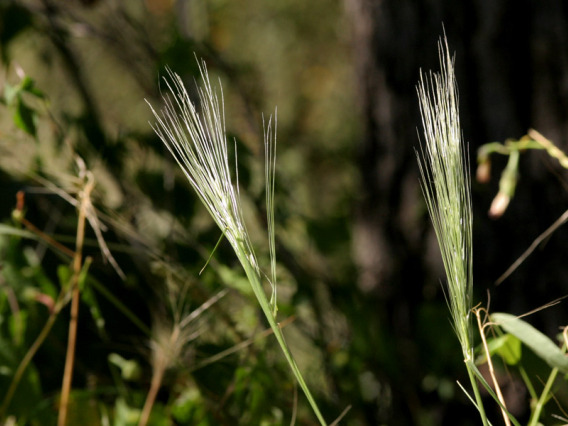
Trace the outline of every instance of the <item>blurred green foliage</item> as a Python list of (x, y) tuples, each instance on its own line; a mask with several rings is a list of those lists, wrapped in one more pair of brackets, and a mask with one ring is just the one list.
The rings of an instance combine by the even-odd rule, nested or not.
[[(346, 35), (339, 4), (290, 2), (276, 5), (255, 0), (244, 6), (225, 1), (177, 2), (155, 1), (120, 3), (104, 0), (64, 5), (52, 1), (6, 2), (0, 5), (3, 103), (0, 118), (4, 202), (2, 206), (1, 265), (2, 389), (7, 389), (20, 360), (37, 337), (60, 294), (63, 305), (51, 330), (29, 365), (6, 412), (22, 424), (54, 424), (65, 357), (68, 316), (68, 286), (72, 272), (69, 256), (61, 246), (74, 251), (80, 183), (75, 158), (81, 157), (95, 177), (94, 218), (85, 234), (84, 256), (93, 260), (82, 275), (79, 328), (68, 424), (137, 424), (150, 383), (158, 336), (183, 318), (222, 288), (233, 289), (193, 325), (195, 334), (165, 373), (149, 424), (285, 424), (295, 411), (302, 422), (313, 422), (309, 408), (296, 391), (286, 365), (271, 337), (261, 333), (266, 327), (228, 244), (222, 242), (202, 275), (198, 275), (220, 235), (148, 124), (151, 115), (143, 99), (159, 105), (163, 70), (167, 64), (186, 79), (189, 89), (197, 75), (195, 56), (204, 58), (212, 74), (223, 82), (227, 129), (236, 141), (241, 191), (246, 194), (246, 215), (262, 261), (267, 262), (262, 208), (263, 186), (262, 112), (278, 107), (277, 224), (278, 244), (284, 254), (278, 266), (282, 320), (291, 315), (296, 319), (285, 327), (293, 350), (330, 419), (344, 409), (332, 402), (321, 327), (338, 324), (326, 332), (336, 336), (336, 353), (347, 339), (345, 321), (324, 294), (326, 326), (313, 305), (314, 287), (303, 282), (329, 266), (347, 278), (354, 268), (348, 261), (351, 190), (356, 183), (355, 168), (345, 160), (353, 155), (352, 139), (357, 127), (353, 105)], [(94, 229), (100, 225), (105, 243), (127, 277), (122, 281), (114, 270)], [(16, 205), (17, 190), (25, 192), (23, 205)], [(207, 360), (225, 351), (229, 354), (213, 362)], [(322, 23), (312, 25), (316, 14)]]

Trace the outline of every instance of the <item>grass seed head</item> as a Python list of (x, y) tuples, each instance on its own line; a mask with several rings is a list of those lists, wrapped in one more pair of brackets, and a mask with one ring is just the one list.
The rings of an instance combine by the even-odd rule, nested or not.
[(258, 263), (244, 222), (240, 200), (238, 184), (234, 184), (229, 165), (229, 158), (225, 126), (223, 92), (219, 82), (220, 98), (212, 88), (205, 62), (200, 62), (199, 67), (203, 85), (197, 87), (200, 110), (193, 103), (180, 77), (168, 68), (164, 81), (170, 93), (164, 97), (164, 106), (159, 113), (148, 103), (157, 121), (152, 127), (171, 153), (205, 206), (234, 249), (241, 263), (245, 262), (258, 271)]
[(454, 326), (466, 360), (471, 357), (471, 337), (470, 316), (472, 293), (472, 213), (468, 157), (463, 143), (459, 118), (459, 100), (453, 60), (449, 53), (446, 39), (439, 41), (440, 73), (421, 74), (417, 89), (422, 119), (424, 141), (418, 159), (424, 196), (438, 241), (447, 277), (447, 298)]

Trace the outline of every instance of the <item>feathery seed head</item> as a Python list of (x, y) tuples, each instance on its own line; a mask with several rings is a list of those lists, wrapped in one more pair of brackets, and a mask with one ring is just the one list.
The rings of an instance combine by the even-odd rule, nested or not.
[[(229, 169), (224, 117), (222, 113), (223, 107), (223, 99), (221, 90), (221, 103), (211, 87), (205, 64), (199, 65), (204, 88), (198, 88), (201, 105), (201, 112), (197, 112), (187, 93), (179, 76), (167, 69), (171, 82), (165, 79), (166, 84), (173, 95), (173, 100), (169, 97), (164, 98), (165, 106), (159, 115), (150, 105), (157, 122), (153, 128), (172, 154), (215, 221), (231, 244), (246, 274), (252, 289), (262, 310), (266, 317), (293, 373), (321, 424), (327, 425), (285, 341), (282, 331), (276, 321), (277, 308), (274, 222), (274, 205), (276, 142), (276, 116), (274, 120), (274, 132), (270, 118), (264, 132), (266, 160), (266, 196), (269, 246), (271, 262), (271, 273), (269, 277), (261, 273), (243, 218), (238, 186), (233, 186)], [(272, 297), (269, 301), (264, 291), (262, 280), (266, 276), (272, 288)]]
[(258, 270), (258, 264), (244, 221), (239, 196), (239, 188), (233, 184), (229, 163), (224, 113), (224, 104), (221, 84), (219, 83), (221, 94), (220, 100), (212, 88), (205, 62), (199, 64), (203, 87), (197, 87), (201, 110), (197, 110), (178, 75), (167, 68), (168, 78), (163, 79), (171, 95), (164, 96), (164, 107), (159, 113), (148, 103), (156, 119), (156, 124), (151, 126), (171, 153), (207, 209), (234, 249), (240, 261), (249, 263), (254, 269)]
[(417, 154), (422, 180), (422, 188), (440, 248), (448, 282), (447, 296), (454, 327), (466, 359), (471, 358), (470, 313), (472, 294), (472, 216), (468, 159), (462, 140), (459, 118), (458, 93), (453, 61), (448, 50), (447, 40), (439, 41), (439, 49), (441, 72), (437, 74), (421, 75), (417, 89), (424, 133), (424, 141), (421, 154)]

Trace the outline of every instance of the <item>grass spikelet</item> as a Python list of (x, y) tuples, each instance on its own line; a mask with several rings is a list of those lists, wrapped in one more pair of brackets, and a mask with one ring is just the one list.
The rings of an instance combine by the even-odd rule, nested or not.
[[(192, 103), (180, 77), (167, 68), (168, 78), (163, 78), (171, 96), (164, 96), (164, 106), (160, 114), (150, 105), (157, 122), (152, 127), (174, 157), (206, 208), (232, 246), (245, 272), (252, 289), (293, 373), (321, 424), (326, 424), (285, 341), (282, 331), (276, 321), (276, 279), (274, 229), (274, 199), (276, 147), (276, 118), (273, 131), (271, 117), (264, 129), (266, 161), (265, 177), (269, 244), (271, 263), (270, 277), (261, 271), (243, 217), (238, 184), (233, 184), (229, 163), (225, 126), (222, 89), (220, 99), (212, 89), (205, 63), (198, 63), (203, 84), (197, 87), (200, 103), (200, 110)], [(263, 288), (263, 279), (267, 279), (272, 288), (272, 294), (270, 302)], [(238, 183), (238, 171), (235, 167), (235, 179)]]
[(453, 59), (449, 53), (447, 41), (444, 37), (439, 43), (440, 73), (421, 74), (417, 90), (422, 120), (424, 138), (421, 154), (417, 153), (423, 192), (439, 245), (447, 278), (447, 288), (446, 295), (454, 328), (461, 347), (465, 363), (476, 398), (476, 404), (485, 425), (487, 422), (473, 368), (473, 353), (472, 320), (471, 316), (473, 280), (472, 273), (472, 214), (470, 174), (467, 151), (463, 144), (459, 116), (459, 99)]
[(418, 156), (423, 192), (439, 244), (447, 277), (447, 297), (456, 333), (461, 344), (464, 357), (468, 359), (472, 356), (470, 314), (472, 306), (472, 211), (471, 205), (469, 167), (467, 163), (467, 155), (463, 147), (458, 108), (458, 94), (452, 59), (449, 54), (447, 44), (439, 43), (440, 54), (441, 73), (424, 76), (421, 72), (420, 81), (417, 88), (424, 132), (423, 154)]

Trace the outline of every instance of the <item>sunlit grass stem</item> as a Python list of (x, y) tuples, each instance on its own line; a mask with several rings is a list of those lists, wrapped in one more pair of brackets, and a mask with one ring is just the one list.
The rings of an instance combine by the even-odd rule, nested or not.
[(471, 311), (472, 307), (472, 213), (470, 181), (469, 159), (463, 143), (459, 118), (458, 93), (453, 61), (449, 53), (446, 39), (439, 41), (440, 73), (421, 74), (417, 89), (422, 120), (424, 138), (421, 154), (418, 154), (418, 162), (422, 179), (422, 189), (440, 248), (447, 279), (447, 288), (446, 295), (454, 329), (461, 347), (464, 359), (473, 388), (478, 409), (484, 424), (488, 424), (474, 373), (469, 366), (473, 358), (472, 325)]
[(78, 223), (76, 237), (76, 246), (73, 258), (73, 273), (70, 287), (71, 295), (71, 313), (69, 325), (69, 332), (61, 394), (58, 417), (58, 426), (65, 426), (67, 422), (68, 409), (70, 396), (77, 339), (77, 333), (79, 310), (80, 293), (79, 282), (82, 269), (83, 259), (83, 246), (85, 234), (85, 227), (87, 219), (87, 210), (90, 203), (91, 193), (94, 187), (95, 183), (93, 175), (89, 172), (84, 187), (81, 192), (78, 216)]
[[(266, 160), (266, 194), (268, 222), (269, 250), (271, 261), (271, 270), (270, 277), (261, 271), (244, 221), (238, 183), (238, 169), (235, 164), (235, 185), (231, 175), (226, 136), (222, 89), (220, 100), (212, 88), (205, 64), (201, 62), (199, 66), (203, 84), (197, 88), (200, 101), (200, 110), (192, 103), (180, 77), (168, 69), (168, 78), (164, 79), (166, 85), (172, 96), (164, 96), (165, 105), (160, 114), (150, 105), (157, 121), (153, 128), (175, 159), (210, 214), (233, 248), (244, 270), (259, 304), (282, 350), (287, 361), (321, 424), (326, 423), (286, 343), (282, 332), (276, 320), (277, 313), (274, 230), (274, 177), (276, 138), (276, 117), (274, 121), (274, 132), (270, 118), (264, 132)], [(272, 295), (270, 301), (265, 292), (263, 282), (266, 278), (272, 288)]]

